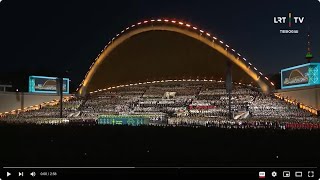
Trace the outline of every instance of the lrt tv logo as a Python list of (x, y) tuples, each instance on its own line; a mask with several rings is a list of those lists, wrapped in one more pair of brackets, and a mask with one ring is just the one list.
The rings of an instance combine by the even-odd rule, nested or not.
[[(292, 23), (299, 24), (297, 23), (302, 24), (304, 21), (304, 17), (296, 16), (292, 16), (292, 12), (291, 14), (290, 12), (288, 18), (286, 17), (274, 17), (274, 23), (277, 24), (284, 24), (288, 23), (289, 28), (290, 27), (292, 26)], [(288, 22), (287, 21), (288, 19)]]
[[(288, 27), (291, 28), (293, 24), (303, 24), (303, 23), (305, 19), (305, 17), (301, 16), (293, 16), (291, 12), (290, 14), (289, 12), (288, 17), (283, 16), (279, 17), (280, 16), (274, 17), (274, 24), (288, 24)], [(289, 33), (296, 33), (296, 34), (300, 31), (298, 30), (280, 30), (280, 33), (288, 34)]]

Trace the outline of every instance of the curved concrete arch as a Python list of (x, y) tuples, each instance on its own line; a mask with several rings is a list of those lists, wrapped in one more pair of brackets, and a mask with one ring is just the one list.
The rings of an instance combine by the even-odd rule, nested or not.
[(163, 20), (151, 20), (150, 22), (148, 21), (141, 22), (136, 25), (132, 25), (121, 32), (122, 34), (117, 34), (116, 38), (113, 38), (105, 48), (104, 48), (90, 67), (85, 77), (85, 78), (79, 86), (78, 90), (80, 95), (84, 95), (87, 93), (86, 90), (93, 76), (100, 65), (108, 56), (111, 52), (121, 44), (135, 35), (150, 31), (170, 31), (182, 34), (188, 36), (205, 44), (222, 54), (238, 66), (250, 76), (261, 88), (263, 92), (268, 93), (271, 89), (264, 79), (266, 79), (273, 87), (273, 83), (269, 81), (267, 77), (262, 78), (262, 73), (257, 71), (257, 70), (251, 63), (247, 63), (245, 58), (241, 58), (240, 54), (235, 52), (235, 50), (231, 48), (221, 40), (220, 41), (215, 37), (211, 36), (211, 34), (207, 33), (202, 30), (198, 30), (198, 28), (181, 22), (165, 20), (165, 22), (173, 22), (171, 23), (163, 23)]

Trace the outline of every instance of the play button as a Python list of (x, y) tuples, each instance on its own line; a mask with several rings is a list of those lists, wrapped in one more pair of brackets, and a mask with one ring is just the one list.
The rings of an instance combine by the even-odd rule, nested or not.
[(10, 172), (7, 172), (7, 177), (8, 177), (12, 174)]

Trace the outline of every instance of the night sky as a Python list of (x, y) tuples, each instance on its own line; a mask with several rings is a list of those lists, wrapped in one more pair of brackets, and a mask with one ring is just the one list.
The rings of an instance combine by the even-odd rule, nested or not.
[[(232, 46), (266, 74), (277, 73), (283, 68), (305, 63), (307, 32), (310, 28), (312, 39), (312, 50), (315, 62), (320, 60), (320, 2), (316, 0), (273, 0), (263, 1), (259, 0), (197, 1), (146, 0), (122, 1), (85, 1), (81, 0), (75, 1), (14, 0), (3, 0), (0, 4), (0, 46), (1, 74), (14, 75), (23, 72), (38, 75), (55, 75), (68, 70), (73, 86), (77, 86), (83, 78), (89, 67), (101, 50), (113, 36), (129, 25), (142, 20), (161, 17), (174, 18), (190, 22), (212, 33)], [(289, 11), (295, 16), (305, 16), (304, 24), (293, 24), (292, 29), (298, 29), (300, 34), (280, 34), (279, 29), (290, 29), (287, 24), (274, 24), (273, 20), (274, 16), (288, 16)], [(43, 72), (47, 74), (34, 74)]]

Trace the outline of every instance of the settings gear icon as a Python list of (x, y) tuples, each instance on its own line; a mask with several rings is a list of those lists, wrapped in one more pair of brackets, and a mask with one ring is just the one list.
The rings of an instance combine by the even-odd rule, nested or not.
[(277, 176), (277, 172), (274, 171), (271, 173), (272, 177), (276, 177)]

